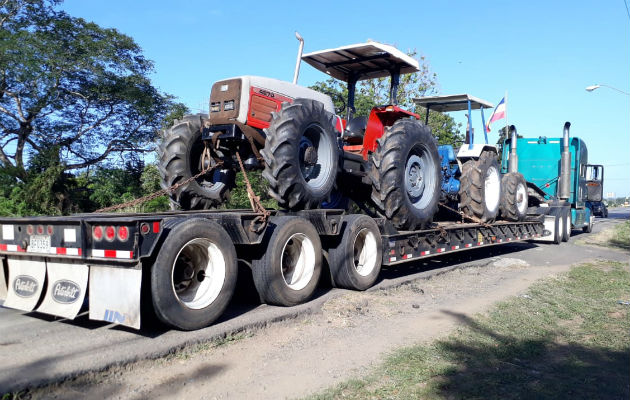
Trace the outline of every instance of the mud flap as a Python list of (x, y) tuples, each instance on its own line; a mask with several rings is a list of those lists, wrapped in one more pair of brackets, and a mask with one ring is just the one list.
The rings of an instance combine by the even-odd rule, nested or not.
[(14, 259), (8, 258), (9, 276), (9, 280), (6, 300), (4, 304), (5, 307), (12, 308), (24, 311), (32, 311), (35, 307), (40, 299), (45, 280), (46, 272), (46, 266), (45, 262), (19, 259)]
[(555, 216), (551, 215), (546, 215), (544, 219), (544, 227), (543, 236), (542, 236), (534, 241), (549, 242), (553, 242), (555, 235)]
[(70, 319), (74, 319), (80, 310), (86, 293), (89, 269), (87, 265), (77, 264), (67, 264), (47, 262), (47, 290), (42, 303), (36, 311)]
[(131, 269), (102, 266), (90, 266), (89, 288), (90, 292), (89, 299), (89, 318), (95, 320), (101, 320), (140, 329), (140, 296), (142, 272), (140, 269)]
[(4, 267), (3, 262), (0, 258), (0, 306), (5, 299), (6, 301), (7, 293), (7, 286), (6, 281), (7, 283), (6, 277), (4, 271)]

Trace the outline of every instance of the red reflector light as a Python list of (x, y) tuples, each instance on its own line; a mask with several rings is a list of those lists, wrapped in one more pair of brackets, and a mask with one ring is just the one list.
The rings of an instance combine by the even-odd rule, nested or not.
[(160, 222), (153, 222), (153, 233), (159, 233), (160, 231)]
[(34, 231), (34, 229), (33, 225), (28, 225), (27, 228), (27, 234), (29, 235), (33, 235)]
[(52, 236), (54, 231), (52, 225), (48, 225), (47, 227), (47, 231), (48, 235)]
[(38, 225), (37, 228), (37, 234), (39, 235), (43, 235), (44, 231), (44, 227), (42, 225)]
[(150, 227), (148, 223), (142, 223), (140, 226), (140, 228), (141, 234), (145, 235), (149, 233), (150, 231)]
[(116, 229), (112, 226), (107, 226), (105, 229), (105, 239), (108, 241), (113, 241), (116, 235)]
[(127, 227), (125, 226), (120, 226), (119, 228), (118, 226), (117, 234), (118, 240), (125, 242), (129, 237), (129, 231)]
[(93, 238), (97, 241), (98, 241), (102, 240), (103, 236), (103, 228), (100, 226), (94, 226), (93, 229)]

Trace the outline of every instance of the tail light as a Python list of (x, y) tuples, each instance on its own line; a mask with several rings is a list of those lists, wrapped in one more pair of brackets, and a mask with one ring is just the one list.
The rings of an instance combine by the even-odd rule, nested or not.
[(123, 242), (128, 240), (129, 236), (129, 229), (125, 226), (119, 226), (117, 230), (117, 234), (118, 240), (123, 241)]
[(52, 237), (54, 230), (52, 225), (48, 225), (47, 228), (47, 233), (50, 237), (51, 235)]
[(151, 228), (150, 227), (148, 223), (144, 222), (140, 225), (140, 230), (143, 235), (145, 235), (149, 233)]
[(93, 229), (93, 235), (92, 235), (95, 240), (98, 241), (102, 240), (103, 236), (103, 228), (100, 226), (94, 226)]
[(44, 229), (43, 225), (38, 225), (37, 228), (37, 234), (39, 235), (43, 235), (44, 233)]
[(110, 242), (114, 240), (116, 235), (116, 229), (113, 227), (115, 226), (107, 226), (105, 229), (105, 239)]
[(34, 229), (33, 225), (28, 225), (27, 228), (27, 234), (29, 235), (33, 235), (34, 233)]

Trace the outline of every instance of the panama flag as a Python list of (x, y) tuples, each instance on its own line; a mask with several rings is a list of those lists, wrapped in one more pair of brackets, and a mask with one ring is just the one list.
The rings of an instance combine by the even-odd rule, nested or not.
[(501, 119), (505, 118), (506, 114), (506, 111), (505, 96), (496, 107), (488, 122), (486, 126), (486, 131), (490, 133), (490, 125), (494, 122)]

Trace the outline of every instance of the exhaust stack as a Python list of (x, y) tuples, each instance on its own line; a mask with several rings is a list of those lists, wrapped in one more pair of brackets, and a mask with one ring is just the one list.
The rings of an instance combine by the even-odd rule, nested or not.
[(293, 82), (293, 84), (297, 84), (299, 73), (301, 63), (301, 59), (303, 51), (304, 44), (304, 40), (298, 32), (296, 30), (295, 34), (296, 38), (300, 43), (297, 58), (294, 75)]
[(568, 121), (564, 123), (563, 138), (563, 144), (561, 156), (561, 167), (558, 192), (558, 197), (562, 200), (568, 200), (570, 196), (570, 185), (571, 163), (571, 156), (569, 146), (569, 130), (571, 125)]
[(517, 131), (515, 126), (513, 125), (509, 126), (510, 137), (510, 152), (509, 157), (508, 172), (518, 172), (518, 166), (517, 143)]

